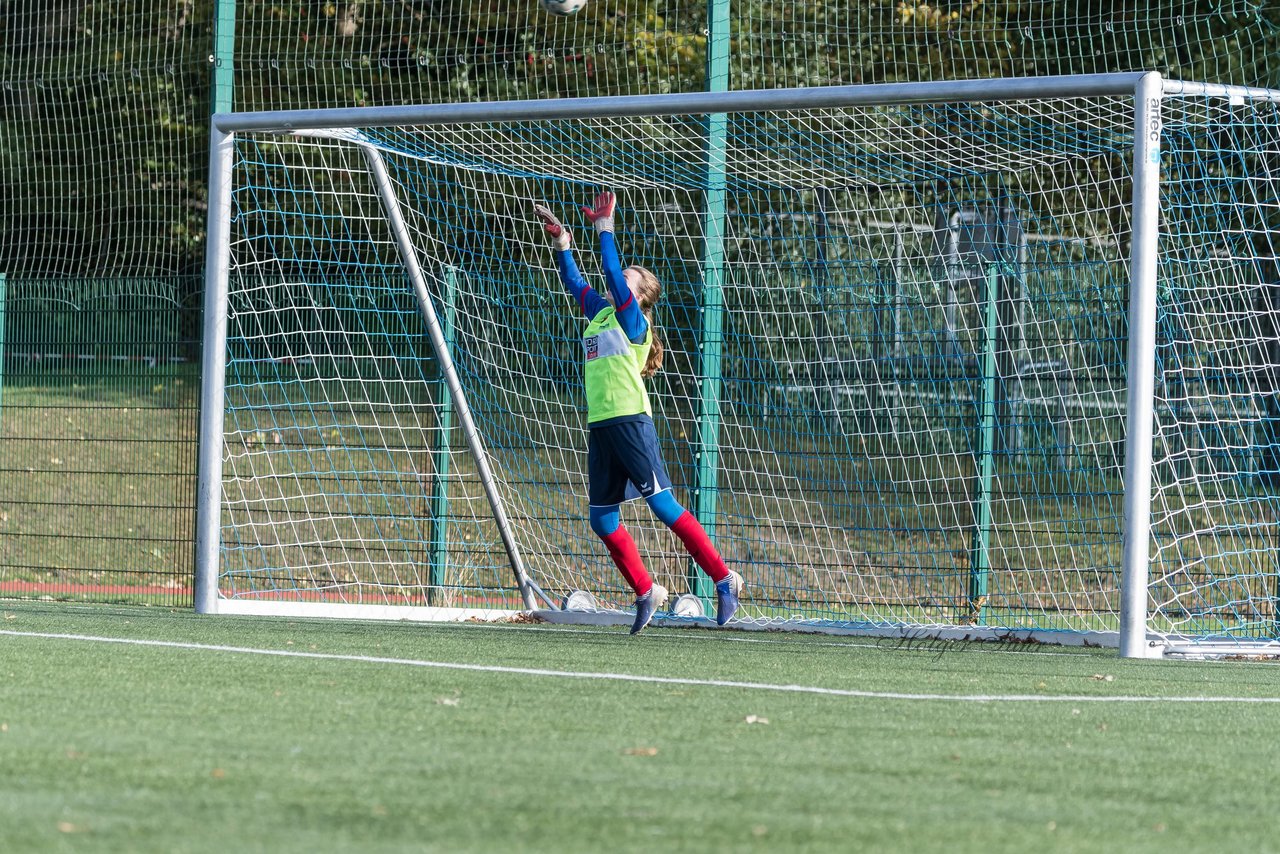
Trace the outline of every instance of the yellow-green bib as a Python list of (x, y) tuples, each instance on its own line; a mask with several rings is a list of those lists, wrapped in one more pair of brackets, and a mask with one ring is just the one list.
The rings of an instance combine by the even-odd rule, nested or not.
[(584, 381), (588, 407), (588, 424), (628, 415), (651, 414), (647, 393), (641, 373), (652, 347), (652, 329), (647, 330), (642, 344), (634, 344), (627, 337), (618, 321), (613, 306), (602, 310), (588, 324), (583, 334), (585, 357)]

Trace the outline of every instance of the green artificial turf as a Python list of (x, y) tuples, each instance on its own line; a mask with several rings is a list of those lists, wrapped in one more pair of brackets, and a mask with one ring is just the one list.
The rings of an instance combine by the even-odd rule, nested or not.
[[(1075, 851), (1268, 850), (1275, 845), (1265, 794), (1273, 778), (1280, 703), (1240, 702), (1249, 698), (1280, 698), (1280, 669), (1266, 663), (1125, 661), (1112, 652), (949, 644), (910, 645), (821, 637), (652, 629), (634, 639), (621, 630), (518, 625), (434, 625), (203, 617), (181, 610), (14, 603), (0, 608), (0, 820), (4, 851)], [(367, 659), (268, 656), (228, 650), (38, 637), (38, 633), (171, 642)], [(564, 672), (675, 678), (685, 683), (568, 678)], [(552, 671), (548, 673), (444, 668), (423, 663)], [(833, 689), (868, 695), (831, 695), (763, 686)]]

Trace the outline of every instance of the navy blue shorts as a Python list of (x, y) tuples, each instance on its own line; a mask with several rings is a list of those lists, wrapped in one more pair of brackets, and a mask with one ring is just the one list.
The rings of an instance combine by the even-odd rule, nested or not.
[(659, 452), (656, 430), (652, 420), (644, 419), (591, 427), (589, 431), (589, 490), (589, 505), (599, 507), (607, 507), (638, 497), (648, 498), (672, 487)]

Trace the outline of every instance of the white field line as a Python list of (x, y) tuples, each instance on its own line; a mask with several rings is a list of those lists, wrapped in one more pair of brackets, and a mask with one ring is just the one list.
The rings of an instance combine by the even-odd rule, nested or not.
[(565, 679), (580, 679), (702, 687), (732, 688), (756, 691), (810, 694), (850, 698), (977, 703), (1051, 702), (1280, 704), (1280, 697), (1243, 697), (1175, 696), (1171, 697), (997, 694), (979, 694), (961, 695), (865, 691), (800, 685), (652, 676), (602, 672), (582, 672), (430, 661), (425, 660), (255, 648), (130, 638), (118, 638), (69, 634), (0, 630), (0, 636), (74, 641), (185, 650), (402, 666)]

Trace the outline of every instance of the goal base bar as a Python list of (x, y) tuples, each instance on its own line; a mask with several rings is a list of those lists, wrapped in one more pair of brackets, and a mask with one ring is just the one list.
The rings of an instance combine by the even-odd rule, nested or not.
[[(721, 628), (710, 617), (687, 617), (661, 611), (650, 623), (655, 626), (817, 634), (902, 640), (904, 645), (920, 641), (962, 641), (1014, 645), (1040, 644), (1073, 647), (1116, 648), (1120, 646), (1120, 633), (1115, 631), (1089, 631), (1015, 629), (974, 626), (915, 626), (812, 620), (759, 619), (735, 620)], [(1192, 637), (1151, 634), (1137, 659), (1195, 659), (1280, 657), (1280, 641), (1230, 640), (1201, 641)], [(596, 626), (631, 626), (633, 613), (616, 609), (572, 610), (537, 610), (531, 615), (539, 621), (554, 624)]]
[(1164, 657), (1189, 660), (1236, 658), (1246, 659), (1261, 658), (1280, 658), (1280, 641), (1248, 640), (1196, 640), (1189, 638), (1165, 638), (1160, 641)]
[[(815, 620), (761, 619), (735, 620), (725, 627), (719, 627), (711, 617), (685, 617), (662, 611), (654, 616), (651, 625), (666, 627), (685, 627), (816, 634), (897, 639), (907, 642), (925, 640), (965, 641), (1017, 644), (1049, 644), (1067, 646), (1114, 648), (1119, 646), (1119, 632), (1085, 632), (1042, 630), (1027, 630), (974, 626), (912, 626)], [(630, 626), (634, 615), (628, 611), (602, 609), (593, 611), (577, 610), (537, 610), (532, 615), (542, 621), (554, 624), (603, 626)], [(1161, 654), (1157, 648), (1150, 657), (1157, 657)]]
[(223, 599), (216, 599), (212, 613), (224, 615), (272, 616), (302, 618), (334, 618), (372, 620), (426, 622), (505, 621), (527, 616), (529, 612), (515, 609), (464, 607), (450, 607), (362, 604), (251, 599)]
[[(780, 632), (899, 640), (904, 644), (933, 641), (960, 641), (1013, 645), (1051, 645), (1073, 647), (1116, 648), (1120, 643), (1119, 632), (1015, 629), (974, 626), (913, 626), (814, 620), (763, 619), (736, 620), (721, 628), (708, 616), (681, 616), (667, 611), (654, 615), (651, 625), (668, 628), (726, 629), (755, 632)], [(277, 599), (221, 599), (215, 600), (214, 614), (303, 618), (330, 618), (398, 622), (541, 622), (550, 624), (607, 627), (629, 627), (635, 618), (631, 612), (613, 609), (542, 609), (532, 611), (506, 608), (446, 607), (285, 601)], [(1141, 658), (1162, 659), (1280, 658), (1280, 641), (1226, 640), (1201, 641), (1188, 637), (1151, 635)]]

